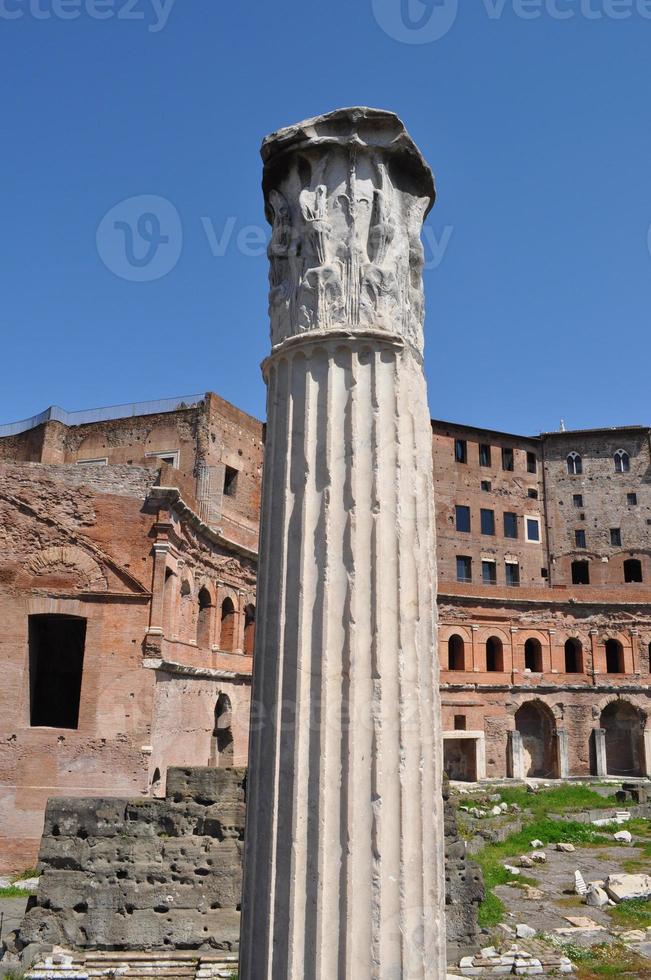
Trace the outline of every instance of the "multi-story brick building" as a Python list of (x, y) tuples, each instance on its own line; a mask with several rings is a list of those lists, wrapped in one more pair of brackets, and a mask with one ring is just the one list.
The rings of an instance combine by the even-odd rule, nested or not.
[[(211, 393), (172, 401), (67, 415), (59, 410), (0, 430), (0, 649), (4, 671), (0, 727), (0, 870), (26, 866), (35, 858), (47, 796), (158, 794), (168, 765), (245, 763), (247, 754), (263, 425)], [(441, 677), (446, 766), (452, 777), (646, 775), (651, 766), (649, 663), (651, 636), (651, 466), (649, 429), (639, 427), (549, 434), (528, 438), (442, 422), (432, 422), (437, 516)]]
[(547, 777), (603, 775), (641, 776), (651, 774), (650, 681), (651, 621), (651, 537), (650, 432), (642, 427), (551, 433), (531, 439), (436, 421), (433, 426), (437, 507), (441, 678), (447, 768), (452, 777)]

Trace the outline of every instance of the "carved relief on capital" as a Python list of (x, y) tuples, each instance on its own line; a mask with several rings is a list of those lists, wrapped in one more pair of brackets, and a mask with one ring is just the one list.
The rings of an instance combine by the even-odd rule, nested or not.
[(327, 146), (302, 147), (300, 152), (286, 155), (266, 195), (266, 212), (273, 229), (268, 249), (270, 268), (269, 307), (273, 347), (303, 332), (338, 330), (378, 330), (400, 336), (421, 350), (424, 309), (422, 280), (423, 250), (420, 235), (424, 216), (432, 200), (410, 187), (403, 173), (392, 173), (394, 163), (390, 153), (382, 148), (331, 143)]

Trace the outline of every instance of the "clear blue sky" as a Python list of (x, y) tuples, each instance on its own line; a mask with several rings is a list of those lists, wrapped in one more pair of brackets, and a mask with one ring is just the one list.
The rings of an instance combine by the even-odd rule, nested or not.
[[(212, 390), (262, 418), (265, 407), (259, 363), (268, 350), (266, 259), (255, 232), (243, 240), (245, 226), (263, 227), (258, 144), (273, 129), (343, 105), (363, 104), (392, 109), (402, 117), (436, 174), (439, 199), (428, 221), (427, 259), (432, 260), (431, 240), (441, 243), (440, 263), (427, 271), (426, 354), (432, 416), (521, 432), (554, 429), (562, 416), (569, 427), (649, 422), (651, 274), (648, 234), (651, 221), (651, 3), (637, 0), (494, 0), (461, 0), (455, 16), (455, 0), (285, 0), (230, 3), (212, 0), (0, 0), (0, 77), (3, 91), (2, 206), (0, 214), (0, 326), (3, 342), (0, 423), (24, 418), (55, 402), (69, 410)], [(160, 261), (177, 260), (168, 274), (145, 282), (133, 279), (165, 271), (146, 263), (148, 243), (134, 238), (132, 266), (116, 251), (139, 204), (121, 205), (102, 226), (102, 218), (119, 202), (143, 195), (167, 200), (159, 228), (145, 222), (144, 239), (171, 231)], [(117, 215), (125, 232), (107, 233)], [(160, 202), (150, 200), (144, 210), (157, 214)]]

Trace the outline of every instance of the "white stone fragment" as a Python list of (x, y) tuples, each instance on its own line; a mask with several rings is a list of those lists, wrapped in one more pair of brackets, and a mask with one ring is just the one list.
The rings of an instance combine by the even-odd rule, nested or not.
[(614, 839), (619, 842), (626, 843), (628, 844), (632, 842), (632, 835), (629, 831), (625, 830), (624, 831), (620, 831), (614, 834)]
[(585, 881), (580, 871), (581, 870), (575, 870), (575, 892), (582, 897), (587, 893), (587, 887)]
[(587, 888), (587, 889), (584, 899), (585, 904), (592, 907), (602, 907), (608, 904), (608, 896), (604, 889), (598, 885), (591, 883)]
[(607, 877), (605, 884), (605, 889), (611, 899), (616, 903), (633, 899), (645, 899), (651, 897), (651, 876), (644, 874), (618, 874)]
[(538, 839), (537, 839), (530, 841), (530, 846), (534, 849), (538, 849), (544, 847), (544, 842)]
[(568, 842), (560, 842), (556, 844), (555, 849), (560, 852), (567, 853), (571, 853), (575, 852), (575, 846)]
[(522, 939), (530, 939), (535, 937), (536, 933), (535, 929), (525, 924), (518, 924), (516, 927), (516, 934), (517, 938)]
[(547, 863), (547, 854), (543, 851), (534, 851), (531, 855), (532, 861), (536, 863)]

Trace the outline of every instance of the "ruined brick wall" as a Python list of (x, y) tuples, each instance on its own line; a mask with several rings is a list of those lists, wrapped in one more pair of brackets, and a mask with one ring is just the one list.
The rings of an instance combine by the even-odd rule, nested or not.
[[(51, 799), (48, 804), (39, 861), (42, 872), (35, 906), (26, 915), (18, 933), (17, 948), (23, 950), (33, 944), (55, 944), (77, 949), (150, 950), (165, 949), (236, 951), (239, 939), (239, 917), (245, 816), (245, 769), (170, 768), (165, 799)], [(464, 843), (458, 836), (455, 808), (445, 786), (446, 910), (449, 955), (454, 961), (472, 945), (477, 933), (477, 907), (483, 896), (482, 872), (466, 856)]]
[(478, 908), (485, 894), (481, 869), (467, 855), (465, 842), (460, 836), (458, 830), (456, 806), (450, 797), (448, 781), (444, 778), (443, 795), (444, 799), (445, 869), (446, 892), (445, 901), (448, 962), (458, 963), (460, 957), (476, 949), (479, 930), (478, 921)]
[(42, 871), (36, 905), (26, 915), (19, 932), (19, 948), (36, 944), (55, 944), (82, 949), (235, 949), (239, 939), (239, 908), (241, 885), (241, 865), (245, 816), (244, 771), (240, 769), (171, 769), (167, 776), (166, 799), (52, 799), (48, 804), (39, 861)]
[[(571, 566), (573, 560), (588, 560), (591, 585), (623, 586), (625, 581), (623, 562), (629, 558), (640, 559), (644, 582), (651, 583), (651, 461), (648, 429), (631, 428), (610, 431), (558, 433), (544, 437), (546, 499), (551, 559), (550, 568), (553, 584), (572, 585)], [(568, 474), (567, 457), (574, 451), (581, 457), (581, 474)], [(615, 455), (620, 449), (628, 453), (629, 472), (616, 472)], [(575, 531), (585, 532), (586, 547), (578, 547), (575, 540)], [(611, 544), (611, 528), (621, 531), (621, 545)], [(635, 503), (630, 502), (629, 494), (635, 494)]]
[[(0, 463), (0, 653), (5, 673), (0, 712), (0, 871), (19, 871), (34, 864), (47, 798), (56, 795), (144, 795), (161, 790), (161, 775), (170, 764), (246, 762), (251, 656), (244, 653), (245, 611), (255, 605), (255, 560), (230, 550), (187, 513), (158, 508), (155, 469), (125, 465), (79, 466), (72, 464)], [(86, 623), (77, 727), (51, 726), (32, 718), (34, 674), (29, 635), (32, 618), (45, 616), (76, 617)], [(220, 603), (226, 595), (234, 599), (233, 649), (220, 651)], [(231, 742), (217, 750), (217, 705), (225, 697)], [(156, 571), (160, 560), (174, 572), (168, 583)], [(210, 592), (210, 608), (200, 614), (200, 591)], [(210, 622), (202, 635), (198, 619), (207, 612)]]
[[(520, 583), (525, 586), (546, 584), (541, 570), (546, 566), (544, 524), (542, 508), (542, 471), (540, 442), (479, 429), (435, 421), (433, 425), (433, 454), (437, 531), (437, 562), (439, 582), (453, 582), (457, 579), (456, 556), (463, 555), (472, 558), (472, 582), (482, 584), (482, 561), (494, 561), (497, 584), (505, 585), (505, 560), (518, 562)], [(455, 525), (455, 505), (470, 507), (470, 532), (458, 532)], [(539, 519), (540, 541), (527, 541), (525, 519), (527, 515)], [(481, 533), (481, 509), (494, 511), (495, 533), (491, 535)], [(517, 538), (506, 538), (504, 531), (504, 513), (516, 514)], [(455, 460), (455, 440), (465, 443), (466, 463)], [(502, 449), (513, 452), (513, 471), (503, 469)], [(490, 465), (480, 465), (480, 444), (490, 447)], [(536, 472), (528, 473), (528, 452), (535, 457)], [(490, 489), (482, 491), (482, 482), (490, 484)]]

